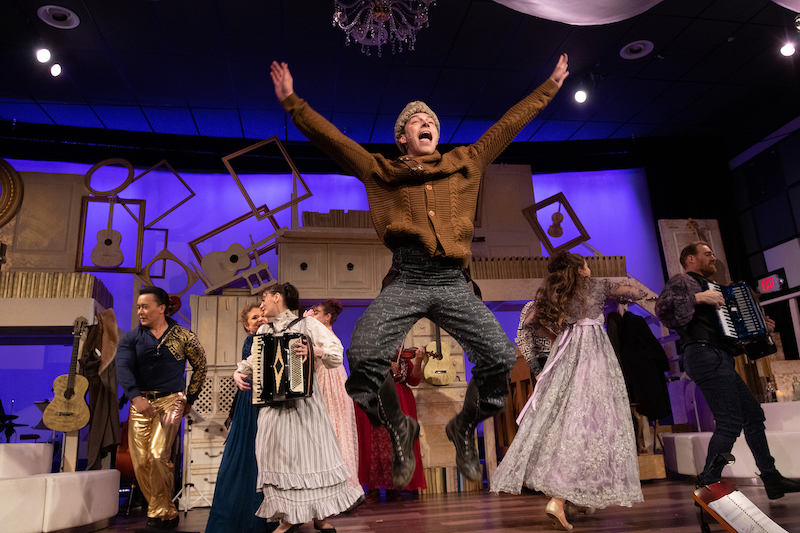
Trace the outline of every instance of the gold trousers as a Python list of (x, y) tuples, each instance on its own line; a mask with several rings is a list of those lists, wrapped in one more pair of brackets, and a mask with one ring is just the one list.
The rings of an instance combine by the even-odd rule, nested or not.
[(148, 517), (169, 520), (177, 516), (178, 512), (172, 498), (174, 487), (174, 464), (171, 459), (173, 445), (179, 430), (186, 402), (186, 397), (183, 391), (150, 401), (157, 413), (151, 417), (142, 415), (131, 405), (129, 416), (129, 430), (128, 434), (130, 454), (136, 479), (141, 491), (148, 503)]

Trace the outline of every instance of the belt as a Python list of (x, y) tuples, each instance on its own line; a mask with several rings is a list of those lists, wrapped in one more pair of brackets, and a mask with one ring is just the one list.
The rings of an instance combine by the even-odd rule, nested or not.
[(168, 396), (175, 393), (173, 392), (169, 392), (147, 391), (140, 391), (140, 394), (149, 401), (154, 400)]
[(685, 343), (682, 346), (684, 350), (691, 346), (706, 346), (711, 348), (720, 350), (725, 352), (731, 354), (731, 350), (727, 347), (716, 342), (708, 340), (693, 340)]

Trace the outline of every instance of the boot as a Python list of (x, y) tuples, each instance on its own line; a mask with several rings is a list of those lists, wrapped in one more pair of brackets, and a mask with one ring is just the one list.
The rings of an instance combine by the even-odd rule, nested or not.
[(452, 419), (448, 423), (445, 428), (448, 439), (454, 444), (456, 451), (456, 460), (459, 471), (471, 481), (483, 481), (482, 468), (479, 461), (479, 456), (476, 444), (476, 437), (475, 430), (478, 423), (495, 412), (485, 412), (481, 409), (478, 387), (473, 381), (468, 385), (462, 410)]
[(764, 483), (764, 487), (767, 493), (768, 499), (777, 499), (783, 497), (785, 493), (800, 492), (800, 484), (796, 481), (783, 477), (777, 470), (760, 474), (760, 476)]
[(416, 461), (414, 454), (414, 444), (419, 434), (419, 424), (415, 419), (403, 414), (391, 372), (378, 391), (378, 412), (381, 423), (387, 428), (392, 443), (393, 459), (393, 485), (398, 489), (405, 487), (410, 481), (415, 471)]

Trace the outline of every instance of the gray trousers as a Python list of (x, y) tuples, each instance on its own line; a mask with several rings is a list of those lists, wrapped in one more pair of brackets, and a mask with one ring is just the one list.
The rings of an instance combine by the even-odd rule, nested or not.
[(431, 258), (424, 250), (416, 248), (401, 248), (394, 252), (393, 269), (397, 270), (395, 278), (368, 307), (356, 324), (348, 353), (350, 376), (346, 384), (348, 393), (370, 418), (373, 424), (378, 425), (377, 392), (391, 370), (391, 358), (414, 324), (423, 317), (431, 320), (454, 338), (463, 348), (470, 361), (475, 364), (472, 375), (478, 389), (482, 414), (488, 416), (503, 408), (508, 394), (508, 376), (515, 362), (515, 348), (493, 314), (471, 290), (460, 267), (450, 264), (439, 258)]

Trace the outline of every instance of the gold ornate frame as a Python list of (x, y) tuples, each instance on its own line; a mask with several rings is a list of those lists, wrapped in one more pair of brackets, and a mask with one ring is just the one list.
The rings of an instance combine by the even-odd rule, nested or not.
[(24, 192), (24, 187), (20, 174), (10, 165), (4, 159), (0, 158), (0, 228), (6, 224), (17, 215), (22, 204)]

